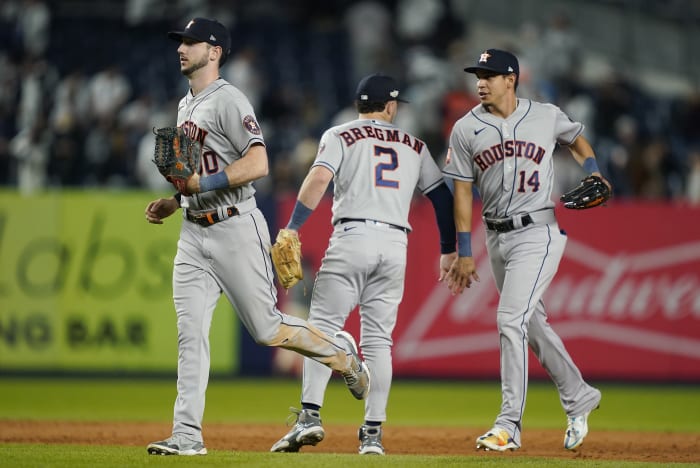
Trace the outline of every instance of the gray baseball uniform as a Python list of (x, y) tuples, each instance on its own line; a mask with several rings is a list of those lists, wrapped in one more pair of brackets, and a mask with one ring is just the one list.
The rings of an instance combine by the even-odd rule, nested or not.
[(571, 416), (588, 411), (600, 400), (600, 392), (586, 383), (557, 335), (547, 322), (542, 296), (552, 280), (564, 251), (567, 237), (559, 228), (555, 219), (551, 197), (553, 181), (553, 151), (556, 144), (569, 145), (583, 132), (583, 125), (572, 121), (556, 106), (518, 98), (516, 111), (505, 119), (492, 115), (481, 104), (475, 107), (455, 124), (450, 138), (449, 161), (443, 170), (445, 177), (474, 183), (482, 199), (482, 210), (487, 230), (487, 249), (500, 298), (497, 313), (497, 324), (500, 336), (502, 394), (502, 407), (494, 426), (508, 431), (520, 447), (522, 417), (525, 406), (528, 377), (528, 344), (556, 384), (564, 410)]
[[(182, 198), (183, 220), (174, 268), (173, 289), (178, 329), (178, 396), (175, 402), (173, 434), (182, 434), (193, 440), (202, 441), (201, 428), (209, 370), (209, 329), (215, 307), (223, 291), (245, 326), (257, 343), (291, 349), (313, 358), (339, 371), (347, 369), (349, 360), (345, 349), (301, 319), (283, 314), (276, 307), (276, 291), (269, 253), (270, 241), (266, 220), (256, 206), (253, 187), (251, 183), (237, 187), (212, 191)], [(202, 144), (201, 165), (203, 176), (219, 173), (228, 165), (243, 157), (252, 145), (263, 144), (263, 137), (249, 101), (239, 90), (223, 79), (217, 79), (195, 96), (190, 92), (179, 102), (177, 123)]]
[[(445, 182), (425, 143), (386, 121), (360, 119), (331, 128), (322, 136), (314, 166), (322, 166), (334, 173), (334, 193), (332, 221), (335, 227), (315, 282), (310, 309), (309, 322), (328, 334), (342, 329), (349, 314), (358, 304), (361, 321), (361, 350), (372, 373), (372, 384), (365, 405), (365, 421), (386, 421), (386, 409), (392, 377), (392, 332), (396, 323), (398, 307), (403, 295), (405, 274), (409, 208), (416, 189), (426, 194)], [(304, 359), (302, 402), (322, 406), (326, 387), (331, 374), (328, 369), (310, 360)]]

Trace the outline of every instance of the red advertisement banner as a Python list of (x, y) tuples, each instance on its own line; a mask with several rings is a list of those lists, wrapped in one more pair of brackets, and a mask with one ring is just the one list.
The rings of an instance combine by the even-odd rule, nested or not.
[[(568, 233), (568, 242), (558, 272), (544, 298), (549, 320), (587, 379), (700, 381), (700, 207), (655, 203), (613, 201), (609, 206), (583, 211), (573, 211), (557, 207), (557, 217), (561, 228)], [(495, 319), (498, 298), (484, 243), (485, 230), (478, 216), (474, 220), (472, 247), (481, 281), (454, 297), (438, 280), (439, 246), (433, 211), (429, 200), (417, 197), (409, 219), (414, 230), (410, 235), (405, 293), (394, 334), (394, 374), (403, 377), (497, 378), (499, 374), (498, 336)], [(325, 200), (301, 230), (304, 257), (313, 273), (318, 269), (330, 235), (330, 200)], [(295, 200), (286, 198), (279, 206), (280, 224), (285, 224)], [(531, 352), (529, 373), (533, 378), (547, 376)], [(359, 316), (353, 312), (346, 327), (359, 337)]]

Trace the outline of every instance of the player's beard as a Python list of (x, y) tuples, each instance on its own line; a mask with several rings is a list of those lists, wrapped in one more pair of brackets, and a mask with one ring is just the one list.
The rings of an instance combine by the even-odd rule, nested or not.
[(204, 56), (199, 61), (195, 62), (190, 62), (189, 66), (181, 68), (181, 73), (188, 78), (189, 78), (198, 70), (205, 67), (209, 63), (208, 57)]

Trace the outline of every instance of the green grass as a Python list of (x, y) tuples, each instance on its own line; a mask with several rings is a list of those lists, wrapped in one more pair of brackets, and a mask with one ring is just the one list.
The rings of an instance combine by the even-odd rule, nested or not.
[[(27, 419), (32, 420), (53, 419), (75, 421), (169, 421), (172, 416), (172, 404), (176, 395), (174, 380), (0, 379), (0, 419)], [(391, 391), (387, 417), (392, 425), (402, 425), (482, 427), (491, 424), (500, 407), (500, 385), (496, 382), (396, 381)], [(603, 392), (601, 408), (596, 414), (596, 427), (607, 430), (693, 432), (700, 432), (700, 392), (697, 386), (681, 386), (629, 384), (603, 384), (598, 386)], [(289, 406), (299, 406), (300, 384), (296, 379), (271, 379), (265, 380), (245, 379), (232, 381), (212, 380), (208, 389), (205, 422), (230, 423), (279, 423), (285, 420)], [(526, 426), (536, 428), (560, 428), (565, 420), (554, 385), (547, 382), (535, 382), (530, 385), (525, 416)], [(363, 402), (350, 399), (344, 384), (333, 378), (327, 392), (323, 419), (335, 423), (357, 423), (362, 417)]]
[[(144, 457), (143, 447), (88, 446), (48, 444), (0, 444), (0, 465), (11, 467), (115, 466), (126, 467), (155, 466), (285, 466), (322, 468), (344, 466), (422, 467), (433, 466), (523, 466), (632, 467), (675, 466), (670, 464), (638, 463), (579, 459), (571, 460), (498, 456), (494, 457), (464, 456), (419, 456), (393, 455), (376, 459), (345, 454), (277, 454), (212, 450), (207, 457)], [(175, 380), (67, 379), (0, 378), (0, 425), (3, 419), (89, 421), (126, 421), (171, 422), (175, 388)], [(489, 427), (500, 406), (500, 387), (497, 382), (397, 381), (392, 388), (388, 412), (391, 425), (430, 426)], [(603, 399), (595, 418), (596, 430), (700, 432), (699, 386), (601, 384)], [(205, 423), (284, 423), (290, 406), (298, 406), (300, 383), (295, 379), (246, 380), (213, 380), (208, 390)], [(561, 428), (566, 420), (551, 382), (531, 383), (525, 415), (525, 424), (531, 428)], [(362, 420), (363, 403), (350, 398), (345, 387), (337, 378), (329, 384), (324, 409), (324, 421), (334, 424), (357, 424)]]
[(282, 468), (297, 467), (329, 468), (348, 467), (415, 467), (419, 468), (452, 466), (457, 467), (480, 467), (525, 466), (541, 468), (558, 467), (575, 467), (579, 468), (600, 467), (606, 468), (659, 467), (687, 467), (692, 465), (676, 463), (666, 463), (662, 464), (618, 461), (607, 461), (565, 460), (559, 459), (510, 457), (506, 454), (495, 454), (489, 457), (471, 456), (420, 456), (394, 455), (383, 457), (360, 457), (356, 455), (336, 454), (279, 454), (244, 452), (212, 451), (205, 457), (164, 457), (144, 456), (143, 448), (127, 447), (107, 447), (72, 445), (45, 445), (8, 444), (0, 446), (0, 454), (3, 466), (20, 468), (27, 467), (100, 467), (104, 468), (117, 467), (156, 467), (165, 466), (190, 467), (194, 466), (225, 467), (237, 466)]

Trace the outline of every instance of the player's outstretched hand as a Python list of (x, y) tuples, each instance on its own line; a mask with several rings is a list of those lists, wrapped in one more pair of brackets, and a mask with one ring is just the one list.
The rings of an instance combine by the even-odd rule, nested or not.
[(469, 288), (473, 281), (479, 281), (480, 279), (476, 271), (476, 267), (473, 257), (457, 257), (450, 268), (447, 274), (447, 285), (453, 295), (462, 293), (465, 288)]
[(151, 202), (146, 206), (145, 215), (146, 219), (149, 223), (156, 224), (163, 224), (163, 219), (173, 214), (178, 209), (179, 205), (173, 196), (169, 198), (161, 198)]
[(450, 268), (454, 262), (457, 258), (457, 251), (449, 254), (441, 254), (439, 262), (439, 282), (443, 281), (447, 278)]

